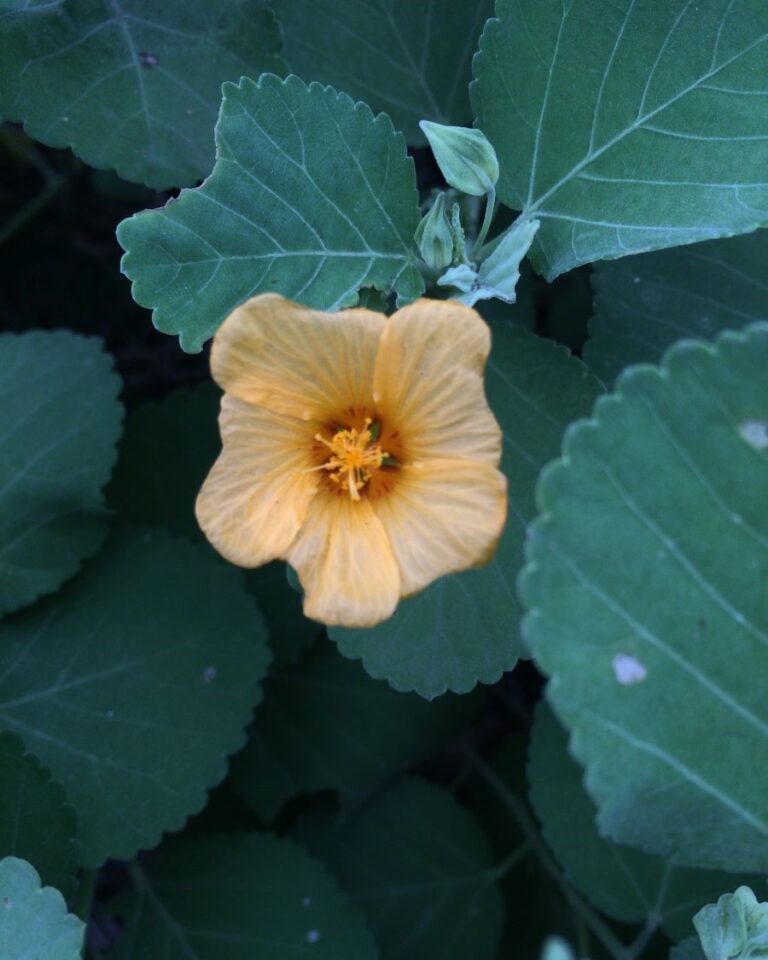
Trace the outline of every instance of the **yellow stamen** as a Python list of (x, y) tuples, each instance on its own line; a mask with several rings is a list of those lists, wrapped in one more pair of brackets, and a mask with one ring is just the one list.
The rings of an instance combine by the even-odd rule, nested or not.
[(330, 441), (320, 434), (315, 435), (316, 440), (328, 448), (332, 455), (327, 462), (312, 469), (329, 471), (329, 478), (332, 482), (345, 487), (353, 500), (360, 500), (360, 491), (370, 479), (373, 473), (381, 467), (383, 461), (388, 455), (379, 445), (372, 442), (373, 438), (370, 428), (372, 422), (371, 418), (366, 418), (364, 427), (360, 432), (355, 428), (338, 430)]

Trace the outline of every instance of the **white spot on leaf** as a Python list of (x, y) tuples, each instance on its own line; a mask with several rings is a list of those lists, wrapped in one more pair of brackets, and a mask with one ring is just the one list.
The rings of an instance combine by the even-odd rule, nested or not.
[(312, 900), (310, 896), (306, 896), (302, 899), (301, 903), (303, 907), (308, 907), (312, 904)]
[(207, 684), (211, 682), (215, 679), (217, 671), (214, 666), (210, 666), (205, 669), (203, 673), (203, 682)]
[(740, 434), (744, 440), (757, 450), (762, 451), (768, 448), (768, 422), (755, 420), (747, 420), (740, 426)]
[(643, 681), (647, 676), (647, 669), (639, 660), (632, 656), (624, 653), (619, 653), (614, 656), (612, 663), (615, 676), (618, 682), (623, 685), (632, 685)]
[(310, 944), (314, 944), (318, 942), (320, 937), (320, 931), (314, 929), (307, 931), (306, 938)]

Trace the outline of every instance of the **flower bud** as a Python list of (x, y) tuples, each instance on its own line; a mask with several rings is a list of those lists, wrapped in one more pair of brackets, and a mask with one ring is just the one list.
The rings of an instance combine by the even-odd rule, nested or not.
[(477, 196), (482, 196), (494, 188), (499, 176), (498, 162), (494, 149), (483, 133), (478, 129), (444, 125), (428, 121), (421, 121), (420, 126), (428, 141), (445, 180), (448, 184), (464, 193)]
[(454, 238), (452, 229), (445, 210), (445, 195), (439, 192), (432, 207), (419, 223), (415, 235), (415, 239), (421, 255), (427, 265), (433, 270), (441, 270), (452, 262), (454, 253)]

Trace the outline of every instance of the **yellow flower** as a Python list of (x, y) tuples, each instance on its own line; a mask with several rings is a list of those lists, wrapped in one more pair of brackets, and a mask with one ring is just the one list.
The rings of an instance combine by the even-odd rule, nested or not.
[(420, 300), (389, 317), (361, 308), (331, 314), (313, 311), (274, 295), (261, 295), (236, 308), (216, 333), (211, 354), (211, 374), (224, 391), (219, 424), (224, 448), (202, 487), (196, 506), (197, 521), (214, 547), (231, 562), (248, 568), (280, 557), (295, 567), (305, 593), (304, 614), (329, 625), (371, 626), (392, 615), (400, 598), (418, 591), (440, 576), (489, 561), (501, 533), (506, 515), (506, 480), (499, 470), (501, 432), (485, 400), (482, 377), (490, 346), (489, 328), (475, 311), (452, 301)]

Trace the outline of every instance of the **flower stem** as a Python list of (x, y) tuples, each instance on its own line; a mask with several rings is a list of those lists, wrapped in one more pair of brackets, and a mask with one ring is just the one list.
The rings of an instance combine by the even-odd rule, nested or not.
[(51, 201), (66, 182), (66, 177), (58, 176), (47, 182), (44, 188), (17, 213), (5, 226), (0, 232), (0, 244), (4, 243), (14, 234), (20, 230), (32, 219)]
[(491, 188), (486, 195), (486, 204), (483, 219), (480, 230), (473, 244), (472, 249), (473, 254), (480, 250), (486, 239), (496, 211), (496, 195), (495, 188)]
[(574, 891), (546, 847), (524, 802), (496, 773), (483, 759), (470, 752), (470, 760), (475, 770), (491, 787), (516, 821), (521, 830), (540, 860), (542, 866), (556, 882), (570, 907), (608, 951), (614, 960), (634, 960), (640, 954), (633, 952), (635, 945), (629, 948), (619, 940), (613, 932), (597, 913)]

